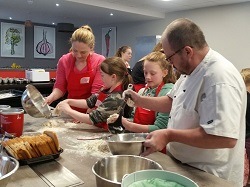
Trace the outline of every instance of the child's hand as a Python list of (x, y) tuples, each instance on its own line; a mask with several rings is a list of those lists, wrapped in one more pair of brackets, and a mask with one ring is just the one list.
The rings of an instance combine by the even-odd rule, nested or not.
[(107, 119), (108, 129), (112, 134), (116, 134), (123, 133), (125, 130), (124, 126), (122, 124), (122, 113), (124, 112), (120, 112), (119, 114), (116, 113), (112, 115)]

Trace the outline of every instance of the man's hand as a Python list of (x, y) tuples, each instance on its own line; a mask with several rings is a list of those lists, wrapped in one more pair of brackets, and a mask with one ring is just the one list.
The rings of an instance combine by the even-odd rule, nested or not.
[(145, 148), (146, 146), (146, 151), (145, 151), (140, 155), (142, 156), (146, 156), (152, 153), (157, 151), (161, 151), (162, 149), (166, 147), (166, 146), (169, 142), (168, 137), (168, 130), (166, 129), (160, 129), (162, 130), (157, 130), (152, 132), (146, 137), (146, 141), (144, 143)]
[(140, 96), (140, 95), (132, 90), (128, 89), (129, 90), (125, 90), (122, 95), (124, 99), (128, 100), (126, 101), (128, 106), (133, 107), (136, 105), (137, 105), (137, 101), (139, 100)]

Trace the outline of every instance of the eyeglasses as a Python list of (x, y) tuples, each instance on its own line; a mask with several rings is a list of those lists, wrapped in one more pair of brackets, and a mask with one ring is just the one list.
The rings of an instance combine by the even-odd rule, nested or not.
[(185, 46), (181, 48), (173, 53), (173, 54), (166, 58), (166, 61), (171, 62), (171, 58), (178, 53), (184, 48), (185, 48)]

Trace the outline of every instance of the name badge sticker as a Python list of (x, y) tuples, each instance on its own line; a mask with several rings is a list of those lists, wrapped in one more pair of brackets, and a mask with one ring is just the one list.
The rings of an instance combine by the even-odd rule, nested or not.
[(80, 80), (80, 84), (84, 84), (89, 83), (90, 79), (90, 77), (82, 77)]

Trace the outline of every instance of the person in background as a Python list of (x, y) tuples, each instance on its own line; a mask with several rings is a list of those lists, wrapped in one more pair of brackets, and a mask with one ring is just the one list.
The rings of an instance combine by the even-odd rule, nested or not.
[[(113, 114), (118, 112), (118, 108), (124, 103), (124, 99), (122, 97), (122, 93), (128, 86), (132, 81), (132, 77), (128, 73), (127, 69), (122, 59), (118, 57), (111, 57), (113, 58), (108, 58), (103, 61), (100, 66), (101, 71), (101, 75), (104, 85), (103, 89), (97, 94), (93, 95), (86, 99), (67, 99), (59, 103), (56, 107), (57, 110), (66, 114), (83, 123), (92, 124), (105, 129), (108, 129), (106, 122), (109, 117)], [(88, 114), (82, 113), (75, 110), (70, 107), (84, 108), (85, 109), (92, 108), (93, 110)], [(124, 110), (124, 114), (125, 118), (130, 116), (131, 108), (126, 105)]]
[(245, 144), (246, 152), (245, 167), (245, 176), (244, 185), (247, 185), (249, 176), (249, 172), (250, 168), (249, 167), (250, 149), (250, 68), (244, 68), (246, 69), (242, 69), (240, 73), (241, 73), (242, 76), (246, 86), (247, 92), (247, 101), (246, 118), (246, 136)]
[(119, 57), (123, 59), (128, 70), (129, 74), (131, 74), (131, 70), (130, 65), (129, 63), (132, 57), (132, 48), (129, 46), (123, 46), (119, 48), (118, 49), (115, 55), (113, 56)]
[(127, 103), (133, 101), (135, 105), (152, 110), (162, 112), (170, 112), (168, 124), (168, 128), (154, 131), (149, 134), (144, 144), (146, 151), (140, 155), (145, 156), (154, 152), (161, 150), (167, 145), (168, 152), (175, 158), (181, 162), (202, 170), (229, 181), (238, 187), (243, 186), (244, 159), (245, 143), (245, 120), (247, 96), (245, 84), (239, 72), (232, 63), (208, 46), (203, 33), (199, 26), (190, 20), (185, 18), (180, 18), (169, 24), (162, 35), (162, 45), (168, 61), (182, 74), (175, 84), (173, 88), (166, 96), (158, 97), (151, 97), (141, 96), (137, 93), (131, 90), (126, 90), (123, 95), (130, 98)]
[[(145, 59), (146, 56), (145, 56), (142, 58), (137, 62), (136, 63), (133, 68), (131, 74), (133, 79), (134, 85), (134, 89), (137, 93), (141, 88), (144, 88), (146, 83), (145, 80), (143, 68), (143, 63)], [(161, 51), (162, 49), (163, 51), (162, 46), (161, 42), (158, 42), (153, 49), (152, 52)]]
[[(138, 93), (143, 96), (154, 97), (158, 97), (166, 95), (172, 88), (176, 80), (173, 69), (172, 65), (166, 61), (166, 55), (161, 52), (153, 52), (149, 54), (144, 58), (144, 63), (143, 67), (145, 78), (147, 84), (145, 88), (140, 89)], [(168, 113), (163, 113), (157, 112), (140, 107), (135, 107), (133, 114), (132, 112), (133, 122), (125, 118), (122, 119), (122, 123), (126, 130), (134, 132), (151, 132), (155, 130), (168, 128), (167, 127), (169, 115)]]
[[(93, 94), (98, 92), (103, 85), (102, 81), (99, 67), (101, 63), (105, 58), (105, 57), (94, 52), (95, 37), (94, 36), (92, 30), (89, 26), (86, 25), (81, 27), (74, 31), (70, 39), (71, 45), (70, 52), (62, 56), (59, 60), (57, 66), (56, 77), (56, 81), (54, 85), (52, 93), (47, 97), (45, 99), (45, 103), (50, 104), (54, 101), (62, 97), (67, 93), (67, 98), (78, 99), (85, 99), (89, 97)], [(82, 112), (86, 113), (86, 109), (80, 109), (74, 108)]]

